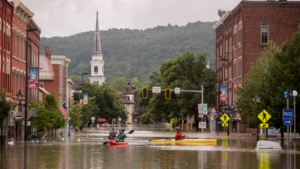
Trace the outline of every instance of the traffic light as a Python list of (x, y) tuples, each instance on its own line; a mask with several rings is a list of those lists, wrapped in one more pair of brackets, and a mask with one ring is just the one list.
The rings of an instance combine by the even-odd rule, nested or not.
[(147, 99), (148, 97), (148, 88), (143, 88), (142, 91), (142, 97), (143, 99)]
[(171, 99), (171, 89), (170, 88), (166, 88), (165, 91), (165, 99)]

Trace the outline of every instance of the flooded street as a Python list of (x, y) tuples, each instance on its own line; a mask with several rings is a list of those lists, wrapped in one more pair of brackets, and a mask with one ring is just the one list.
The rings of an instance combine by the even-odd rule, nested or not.
[[(110, 129), (109, 127), (101, 129), (91, 128), (84, 128), (84, 132), (76, 132), (75, 138), (50, 138), (46, 141), (30, 142), (25, 143), (21, 141), (17, 142), (12, 146), (1, 146), (1, 169), (17, 169), (52, 168), (101, 168), (105, 169), (112, 168), (116, 168), (133, 169), (138, 168), (142, 169), (175, 168), (192, 169), (197, 168), (235, 169), (245, 168), (254, 169), (256, 168), (265, 169), (300, 168), (300, 145), (299, 141), (293, 141), (290, 151), (287, 151), (286, 139), (284, 142), (279, 138), (275, 139), (284, 149), (280, 150), (256, 151), (253, 147), (256, 142), (256, 136), (251, 136), (251, 139), (241, 139), (248, 134), (243, 134), (231, 133), (229, 137), (224, 133), (219, 133), (218, 137), (216, 133), (184, 132), (189, 138), (198, 138), (217, 139), (217, 144), (207, 144), (195, 143), (191, 144), (159, 143), (149, 142), (149, 139), (162, 138), (174, 138), (175, 132), (164, 125), (142, 125), (140, 126), (128, 126), (116, 127), (115, 130), (125, 129), (128, 138), (126, 140), (130, 145), (103, 145), (103, 142), (108, 141), (106, 138)], [(133, 134), (127, 134), (131, 130), (135, 130)]]

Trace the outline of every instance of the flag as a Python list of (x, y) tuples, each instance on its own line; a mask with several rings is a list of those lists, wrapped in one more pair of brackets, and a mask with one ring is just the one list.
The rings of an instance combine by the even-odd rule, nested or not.
[(64, 118), (67, 118), (68, 116), (68, 112), (66, 106), (66, 105), (64, 102), (59, 108)]

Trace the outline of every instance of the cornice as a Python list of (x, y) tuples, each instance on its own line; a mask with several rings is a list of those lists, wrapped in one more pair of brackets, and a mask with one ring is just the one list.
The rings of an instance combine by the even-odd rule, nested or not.
[(293, 7), (297, 8), (300, 7), (300, 2), (292, 1), (294, 2), (288, 1), (283, 2), (281, 1), (268, 1), (270, 2), (264, 1), (247, 1), (249, 2), (243, 1), (245, 2), (241, 2), (243, 3), (243, 7), (285, 7), (289, 8)]
[(22, 2), (19, 1), (21, 0), (13, 0), (14, 2), (14, 13), (20, 18), (28, 24), (28, 23), (30, 20), (34, 15), (34, 13), (29, 10)]

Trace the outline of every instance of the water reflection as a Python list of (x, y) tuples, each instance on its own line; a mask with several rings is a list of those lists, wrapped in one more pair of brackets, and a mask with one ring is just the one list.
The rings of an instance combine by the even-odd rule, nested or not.
[[(206, 169), (210, 168), (225, 169), (237, 169), (244, 168), (252, 169), (259, 168), (269, 169), (296, 168), (297, 164), (297, 160), (300, 156), (299, 148), (300, 146), (299, 142), (293, 142), (291, 149), (286, 148), (287, 145), (281, 144), (284, 146), (282, 151), (257, 151), (250, 147), (255, 144), (255, 137), (246, 140), (240, 139), (244, 136), (222, 136), (216, 137), (217, 134), (187, 133), (190, 137), (197, 138), (217, 138), (218, 140), (216, 144), (191, 143), (187, 144), (165, 143), (149, 143), (148, 139), (167, 137), (173, 138), (174, 132), (166, 131), (170, 128), (146, 125), (148, 126), (132, 126), (125, 131), (134, 129), (135, 133), (128, 138), (129, 145), (119, 146), (103, 145), (103, 137), (107, 136), (108, 128), (102, 130), (96, 129), (87, 129), (82, 133), (76, 135), (82, 139), (78, 142), (76, 139), (65, 138), (65, 140), (59, 139), (48, 140), (47, 142), (29, 142), (25, 144), (21, 142), (17, 142), (15, 146), (1, 146), (0, 162), (1, 162), (0, 168), (10, 169), (21, 168), (28, 169), (43, 168), (106, 168), (118, 168), (131, 169), (140, 168), (144, 169), (161, 168), (171, 169), (176, 168), (190, 169), (195, 168)], [(281, 142), (280, 138), (276, 141)]]

